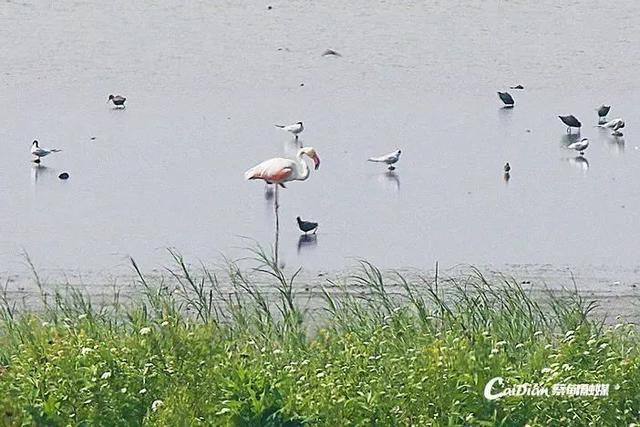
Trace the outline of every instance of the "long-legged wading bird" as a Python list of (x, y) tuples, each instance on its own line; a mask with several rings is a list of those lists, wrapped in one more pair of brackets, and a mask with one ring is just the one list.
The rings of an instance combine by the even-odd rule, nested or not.
[(497, 92), (499, 97), (505, 105), (505, 106), (509, 107), (513, 107), (515, 102), (512, 96), (507, 92)]
[(304, 129), (303, 123), (301, 121), (290, 125), (275, 125), (275, 126), (291, 133), (296, 136), (295, 137), (297, 141), (298, 137), (298, 136)]
[(596, 110), (598, 114), (599, 118), (603, 118), (607, 116), (609, 112), (611, 107), (610, 105), (608, 106), (603, 104), (599, 107)]
[(623, 119), (621, 118), (617, 118), (605, 123), (597, 125), (597, 127), (604, 128), (612, 129), (613, 131), (612, 135), (615, 136), (622, 136), (622, 133), (618, 130), (625, 127), (625, 123)]
[(312, 230), (314, 235), (315, 234), (317, 230), (318, 226), (317, 222), (306, 221), (302, 220), (299, 216), (296, 218), (298, 225), (299, 229), (302, 231), (306, 234)]
[(570, 133), (572, 128), (576, 128), (580, 129), (582, 125), (581, 123), (575, 116), (571, 115), (566, 115), (568, 116), (558, 116), (563, 123), (567, 126), (567, 132)]
[(401, 154), (401, 150), (399, 149), (393, 152), (382, 156), (369, 158), (368, 161), (372, 162), (376, 162), (383, 163), (387, 164), (389, 170), (395, 170), (394, 164), (398, 162)]
[(116, 95), (110, 94), (107, 102), (111, 101), (117, 108), (125, 108), (125, 104), (126, 98), (120, 95)]
[(571, 149), (578, 151), (582, 156), (589, 145), (589, 141), (588, 138), (583, 138), (579, 141), (575, 142), (571, 144), (566, 148)]
[(318, 170), (320, 163), (320, 159), (313, 147), (302, 147), (298, 152), (295, 160), (283, 158), (273, 158), (265, 161), (253, 167), (245, 172), (245, 179), (250, 180), (260, 179), (265, 181), (266, 183), (275, 185), (274, 209), (276, 221), (276, 225), (275, 260), (277, 265), (278, 251), (279, 223), (278, 211), (279, 207), (279, 201), (278, 190), (280, 186), (285, 187), (285, 183), (291, 181), (304, 181), (310, 176), (310, 170), (302, 156), (307, 156), (314, 161), (314, 169)]
[(39, 142), (35, 139), (32, 144), (31, 150), (31, 154), (35, 157), (34, 162), (39, 163), (41, 158), (46, 156), (52, 153), (54, 153), (62, 151), (63, 150), (57, 149), (46, 149), (39, 147)]

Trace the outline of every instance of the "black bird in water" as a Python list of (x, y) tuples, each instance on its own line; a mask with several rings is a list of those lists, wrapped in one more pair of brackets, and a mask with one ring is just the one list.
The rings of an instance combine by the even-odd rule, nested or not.
[(504, 166), (504, 171), (505, 173), (509, 173), (511, 169), (510, 164), (507, 162)]
[(315, 234), (317, 230), (318, 225), (319, 224), (315, 222), (303, 221), (300, 217), (296, 217), (299, 229), (305, 233), (305, 234), (311, 231)]
[(340, 53), (332, 49), (326, 49), (322, 54), (322, 56), (336, 56), (338, 57), (343, 56)]
[(523, 90), (524, 88), (525, 87), (520, 84), (519, 84), (515, 86), (511, 86), (510, 89), (519, 90)]
[(126, 98), (122, 96), (118, 95), (116, 95), (110, 94), (107, 102), (111, 101), (116, 107), (121, 108), (125, 108), (125, 104)]
[(571, 115), (566, 115), (568, 116), (558, 116), (563, 123), (567, 126), (567, 132), (569, 133), (571, 132), (571, 128), (576, 128), (580, 129), (582, 125), (581, 123), (575, 116)]
[(497, 92), (499, 97), (507, 107), (513, 107), (515, 102), (512, 96), (507, 92)]

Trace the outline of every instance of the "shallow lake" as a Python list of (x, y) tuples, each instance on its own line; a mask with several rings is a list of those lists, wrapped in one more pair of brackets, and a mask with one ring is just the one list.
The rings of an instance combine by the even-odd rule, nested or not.
[[(462, 263), (509, 269), (514, 265), (551, 266), (552, 271), (621, 271), (630, 282), (638, 280), (638, 242), (640, 198), (639, 100), (640, 33), (637, 29), (640, 4), (632, 0), (617, 2), (614, 12), (595, 1), (375, 2), (158, 2), (93, 1), (63, 2), (12, 0), (0, 7), (2, 113), (0, 117), (0, 272), (25, 272), (24, 251), (39, 269), (88, 275), (130, 272), (127, 256), (134, 256), (145, 270), (159, 268), (169, 260), (166, 247), (176, 247), (190, 260), (219, 260), (221, 255), (238, 256), (255, 241), (269, 247), (274, 239), (274, 209), (262, 183), (243, 181), (243, 171), (265, 159), (295, 153), (295, 139), (273, 125), (304, 121), (301, 143), (316, 148), (323, 162), (306, 182), (291, 183), (280, 194), (280, 258), (288, 266), (303, 266), (308, 270), (340, 270), (363, 257), (383, 267), (432, 268), (437, 260), (446, 267)], [(558, 114), (575, 114), (583, 123), (581, 135), (592, 141), (583, 159), (564, 147), (570, 140)], [(612, 104), (609, 118), (623, 117), (628, 124), (621, 139), (595, 127), (597, 105)], [(402, 148), (402, 156), (394, 174), (366, 159)], [(295, 216), (321, 223), (315, 240), (300, 241)], [(32, 164), (29, 149), (34, 138), (44, 147), (64, 150), (45, 158), (39, 168)], [(511, 90), (516, 108), (503, 110), (495, 92), (521, 83), (525, 90)], [(127, 96), (126, 110), (114, 110), (106, 101), (110, 92)], [(509, 182), (504, 181), (503, 166), (508, 160), (513, 168)], [(336, 49), (342, 57), (321, 56), (326, 48)], [(57, 178), (64, 170), (71, 175), (66, 182)]]

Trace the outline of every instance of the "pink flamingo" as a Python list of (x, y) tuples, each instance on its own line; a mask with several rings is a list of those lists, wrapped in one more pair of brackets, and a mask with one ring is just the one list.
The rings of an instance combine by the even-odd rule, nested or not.
[(314, 169), (318, 169), (321, 161), (313, 147), (302, 147), (298, 152), (295, 160), (282, 158), (273, 158), (265, 161), (253, 167), (245, 172), (245, 179), (249, 180), (260, 179), (264, 180), (268, 184), (275, 184), (275, 197), (274, 206), (276, 221), (275, 260), (277, 266), (278, 256), (278, 244), (279, 224), (278, 211), (279, 207), (278, 188), (281, 186), (286, 189), (284, 182), (295, 181), (304, 181), (310, 176), (310, 170), (303, 158), (304, 154), (314, 161)]

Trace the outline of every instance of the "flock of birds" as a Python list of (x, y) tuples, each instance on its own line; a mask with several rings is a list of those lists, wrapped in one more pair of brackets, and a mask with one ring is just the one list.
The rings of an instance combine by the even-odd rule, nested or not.
[[(286, 188), (285, 183), (293, 181), (305, 181), (310, 175), (310, 170), (304, 159), (305, 156), (312, 161), (316, 170), (320, 167), (320, 159), (314, 147), (300, 147), (295, 159), (276, 157), (262, 162), (246, 171), (244, 175), (246, 180), (262, 180), (268, 185), (274, 185), (276, 192), (275, 209), (277, 217), (278, 209), (278, 187)], [(597, 127), (613, 130), (612, 135), (618, 137), (623, 135), (620, 130), (626, 126), (622, 117), (607, 121), (606, 118), (612, 106), (602, 105), (596, 109), (599, 118)], [(395, 170), (395, 164), (399, 161), (402, 151), (399, 149), (385, 155), (369, 158), (368, 162), (385, 163), (390, 171)], [(42, 158), (50, 154), (60, 152), (60, 149), (48, 149), (40, 147), (39, 142), (34, 139), (31, 149), (31, 153), (34, 157), (33, 162), (40, 164)], [(579, 132), (583, 124), (573, 115), (559, 116), (559, 118), (567, 127), (567, 132), (571, 133), (575, 127)], [(296, 142), (304, 129), (303, 121), (288, 125), (274, 125), (277, 127), (294, 135)], [(299, 229), (306, 234), (310, 232), (316, 233), (318, 226), (317, 222), (303, 220), (297, 216), (297, 221)], [(583, 138), (570, 144), (566, 148), (578, 151), (582, 157), (589, 144), (588, 138)], [(126, 97), (110, 94), (107, 101), (112, 103), (116, 109), (125, 109)], [(497, 92), (505, 108), (513, 108), (515, 104), (513, 96), (508, 92)], [(504, 166), (505, 178), (509, 178), (511, 170), (511, 165), (507, 162)], [(65, 172), (59, 175), (59, 179), (68, 179), (69, 174)], [(525, 89), (521, 84), (509, 88), (519, 90)], [(338, 55), (335, 51), (322, 55)]]
[[(606, 119), (612, 106), (603, 104), (596, 109), (599, 118), (596, 127), (613, 130), (612, 136), (620, 137), (624, 134), (619, 130), (625, 127), (625, 121), (621, 118), (617, 118), (609, 121)], [(567, 133), (572, 133), (572, 129), (576, 128), (579, 135), (582, 124), (578, 118), (573, 115), (559, 116), (559, 118), (567, 127)], [(579, 152), (581, 157), (584, 153), (589, 146), (589, 139), (585, 137), (568, 145), (567, 148)], [(513, 108), (515, 104), (515, 100), (511, 94), (507, 92), (502, 92), (498, 91), (498, 96), (503, 103), (505, 108)], [(505, 179), (509, 180), (511, 168), (508, 162), (504, 165)], [(512, 89), (524, 89), (523, 85), (518, 85), (509, 88)]]
[[(313, 147), (301, 147), (298, 151), (295, 159), (276, 157), (264, 161), (246, 171), (244, 175), (246, 180), (262, 180), (268, 185), (274, 185), (276, 190), (274, 195), (276, 196), (274, 205), (276, 213), (276, 222), (278, 213), (278, 187), (286, 188), (285, 183), (292, 181), (305, 181), (310, 175), (310, 169), (304, 159), (306, 157), (312, 160), (316, 171), (320, 165), (320, 159), (316, 151)], [(395, 170), (394, 164), (398, 162), (402, 151), (399, 149), (391, 153), (385, 155), (369, 158), (368, 161), (386, 164), (391, 171)], [(304, 131), (304, 123), (300, 121), (293, 124), (287, 125), (274, 125), (277, 127), (293, 134), (297, 142), (300, 134)], [(297, 216), (297, 221), (299, 229), (306, 234), (312, 231), (316, 233), (318, 226), (318, 222), (306, 221)]]

